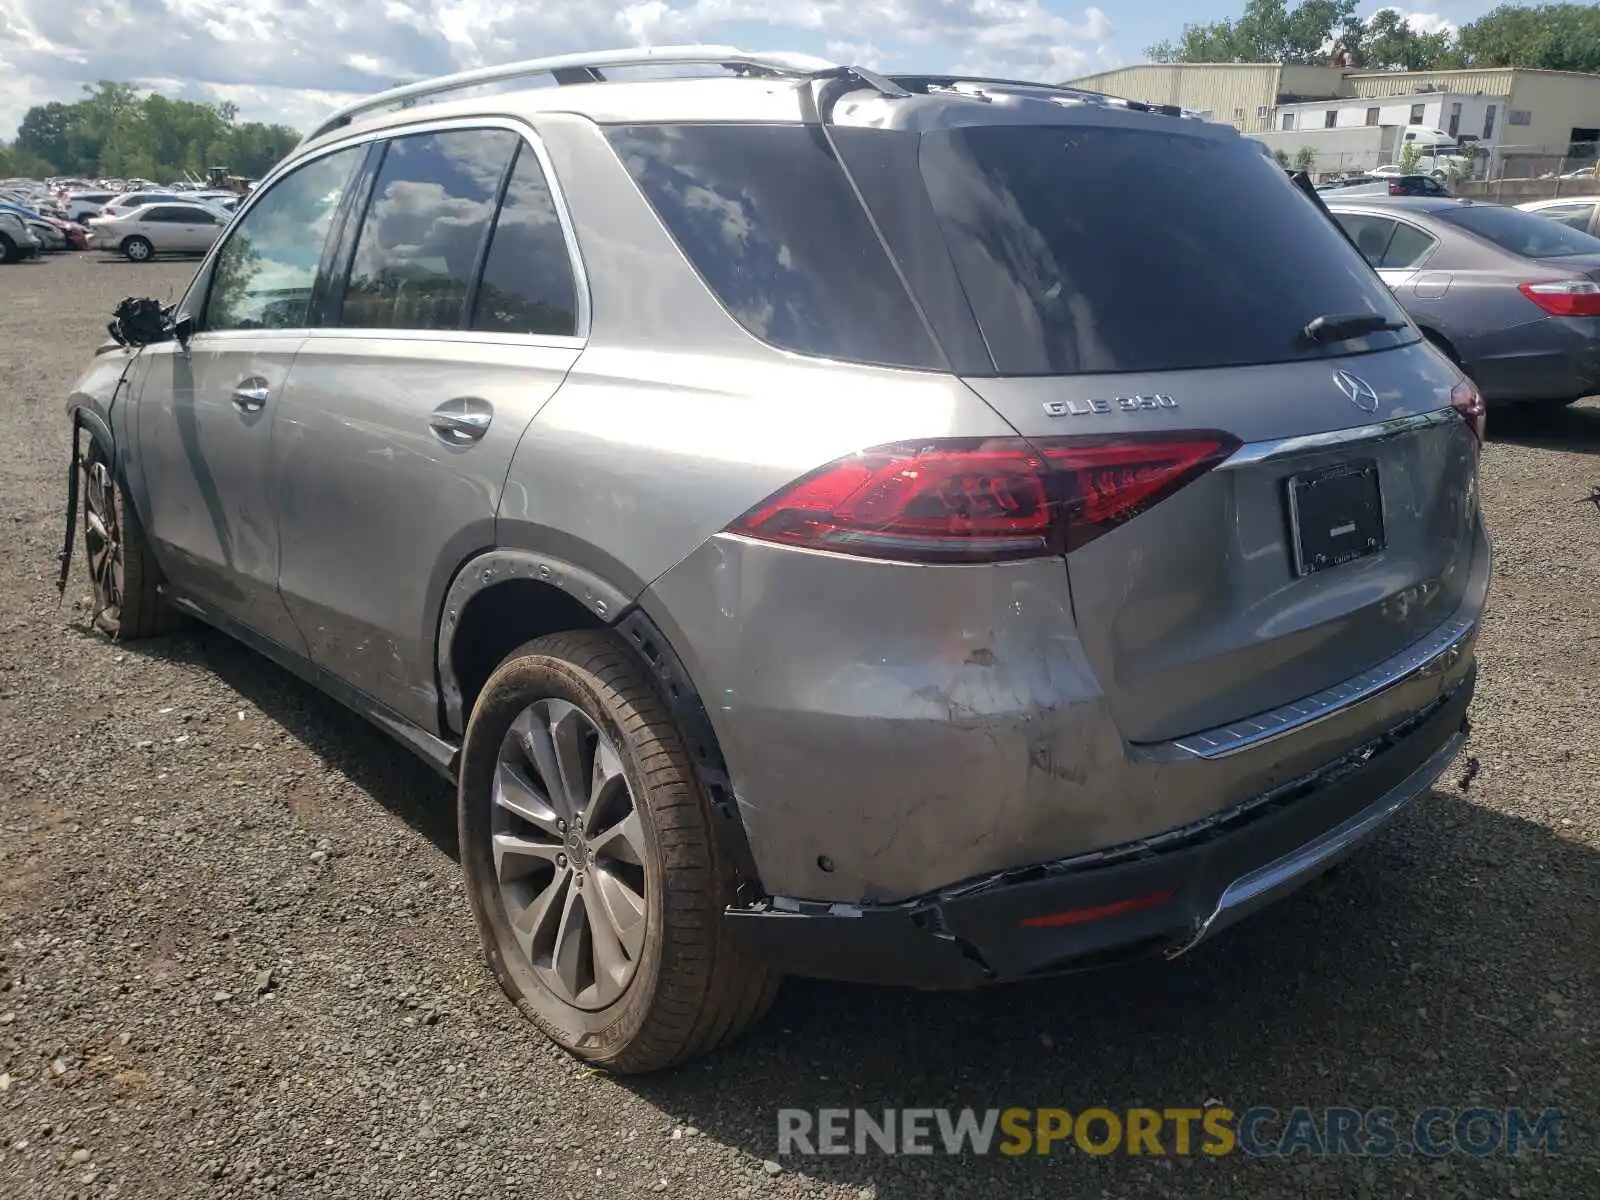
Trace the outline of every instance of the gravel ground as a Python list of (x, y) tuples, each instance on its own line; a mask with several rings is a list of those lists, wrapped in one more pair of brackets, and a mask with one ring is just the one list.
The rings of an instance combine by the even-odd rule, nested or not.
[[(377, 731), (222, 636), (199, 630), (145, 644), (113, 645), (86, 630), (82, 571), (60, 607), (53, 586), (68, 440), (60, 406), (123, 294), (179, 295), (193, 268), (183, 262), (139, 268), (83, 254), (0, 271), (0, 1197), (63, 1197), (808, 1196), (1571, 1197), (1600, 1195), (1600, 758), (1590, 733), (1600, 707), (1600, 512), (1577, 502), (1600, 477), (1600, 402), (1497, 438), (1486, 453), (1483, 487), (1499, 558), (1469, 753), (1482, 768), (1464, 789), (1465, 761), (1364, 854), (1332, 877), (1176, 964), (952, 997), (793, 982), (757, 1034), (712, 1061), (646, 1081), (616, 1081), (575, 1066), (515, 1015), (481, 964), (458, 874), (450, 791)], [(1074, 1151), (1021, 1159), (872, 1156), (775, 1161), (778, 1107), (1201, 1105), (1213, 1099), (1231, 1106), (1561, 1107), (1567, 1120), (1563, 1156), (1380, 1160), (1090, 1157)]]

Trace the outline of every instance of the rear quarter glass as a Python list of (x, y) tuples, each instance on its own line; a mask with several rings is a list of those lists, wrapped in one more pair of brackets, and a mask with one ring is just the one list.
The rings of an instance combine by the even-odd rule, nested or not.
[(1001, 375), (1047, 375), (1187, 369), (1268, 363), (1398, 345), (1417, 337), (1410, 328), (1320, 347), (1308, 343), (1300, 333), (1316, 315), (1375, 313), (1400, 323), (1407, 319), (1389, 291), (1317, 206), (1297, 189), (1277, 164), (1246, 140), (1200, 137), (1187, 132), (1063, 125), (994, 126), (935, 131), (922, 135), (921, 173), (958, 272)]
[(688, 260), (725, 307), (749, 332), (770, 344), (806, 355), (880, 365), (938, 369), (944, 362), (844, 175), (816, 128), (803, 125), (626, 125), (608, 130), (610, 142)]

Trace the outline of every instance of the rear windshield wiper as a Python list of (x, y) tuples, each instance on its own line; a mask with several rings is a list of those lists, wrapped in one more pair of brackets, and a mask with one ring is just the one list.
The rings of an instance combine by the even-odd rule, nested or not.
[(1315, 317), (1302, 329), (1302, 337), (1314, 343), (1324, 343), (1344, 340), (1382, 331), (1398, 331), (1407, 328), (1407, 323), (1391, 319), (1379, 314), (1365, 313), (1326, 314)]

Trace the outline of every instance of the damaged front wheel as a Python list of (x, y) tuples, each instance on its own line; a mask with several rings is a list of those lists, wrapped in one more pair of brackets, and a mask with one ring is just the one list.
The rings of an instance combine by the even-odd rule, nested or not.
[(101, 445), (93, 441), (83, 461), (84, 550), (93, 590), (93, 622), (104, 632), (117, 639), (144, 637), (170, 631), (178, 621), (175, 613), (159, 594), (161, 576), (137, 517)]

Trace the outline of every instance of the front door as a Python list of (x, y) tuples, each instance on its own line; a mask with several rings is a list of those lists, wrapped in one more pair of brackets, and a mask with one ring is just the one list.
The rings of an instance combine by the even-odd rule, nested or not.
[[(493, 543), (496, 512), (514, 451), (534, 416), (560, 385), (581, 350), (572, 260), (537, 153), (509, 128), (449, 128), (395, 138), (386, 150), (354, 246), (348, 285), (330, 315), (330, 327), (310, 332), (274, 419), (273, 448), (280, 478), (281, 591), (317, 665), (426, 729), (438, 725), (434, 655), (439, 599), (458, 565)], [(496, 198), (514, 153), (515, 160), (496, 219)]]
[(173, 342), (148, 348), (150, 361), (138, 407), (139, 447), (149, 491), (149, 531), (173, 587), (272, 640), (294, 648), (298, 644), (277, 590), (278, 559), (275, 492), (270, 451), (272, 401), (281, 395), (304, 331), (284, 335), (229, 332), (199, 332), (186, 349)]
[(192, 298), (195, 331), (187, 346), (172, 341), (148, 348), (150, 363), (137, 403), (137, 450), (147, 491), (149, 535), (173, 588), (264, 637), (303, 654), (304, 648), (278, 592), (278, 490), (271, 451), (273, 422), (296, 356), (307, 335), (312, 294), (336, 208), (365, 148), (351, 148), (317, 158), (275, 181), (231, 230)]

